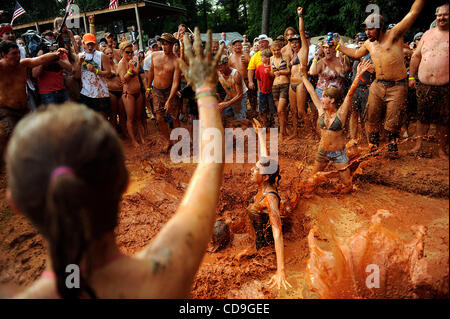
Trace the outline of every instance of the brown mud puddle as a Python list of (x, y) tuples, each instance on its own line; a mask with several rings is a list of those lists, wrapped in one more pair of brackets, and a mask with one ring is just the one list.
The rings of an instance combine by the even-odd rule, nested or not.
[[(448, 162), (435, 158), (429, 159), (416, 159), (405, 154), (412, 147), (412, 143), (406, 143), (400, 147), (401, 158), (393, 162), (379, 157), (370, 162), (355, 180), (355, 191), (344, 195), (313, 195), (300, 198), (297, 208), (290, 214), (291, 227), (284, 235), (287, 280), (294, 288), (287, 290), (269, 289), (267, 283), (276, 270), (275, 253), (273, 247), (265, 247), (255, 252), (250, 223), (246, 214), (246, 206), (256, 190), (249, 179), (251, 164), (226, 164), (224, 172), (224, 179), (216, 217), (228, 223), (232, 232), (231, 244), (224, 249), (214, 253), (211, 244), (194, 281), (190, 298), (320, 298), (319, 294), (310, 288), (306, 268), (310, 253), (307, 236), (312, 228), (317, 227), (314, 239), (322, 250), (330, 250), (333, 245), (332, 233), (339, 237), (346, 238), (369, 228), (372, 216), (381, 209), (390, 211), (391, 216), (382, 221), (383, 227), (396, 234), (406, 243), (416, 238), (411, 226), (422, 225), (428, 228), (424, 238), (424, 257), (428, 265), (427, 270), (431, 277), (428, 294), (420, 297), (448, 297), (449, 251), (449, 214), (448, 185), (449, 169)], [(167, 155), (160, 153), (162, 143), (157, 137), (147, 137), (147, 145), (135, 150), (128, 143), (124, 143), (127, 166), (130, 172), (130, 184), (121, 204), (119, 224), (116, 230), (117, 242), (124, 253), (132, 255), (150, 242), (175, 212), (195, 168), (195, 164), (173, 164)], [(45, 243), (41, 237), (25, 219), (12, 213), (6, 204), (3, 191), (0, 200), (0, 297), (7, 297), (23, 289), (39, 277), (47, 261)], [(314, 156), (316, 142), (310, 139), (289, 140), (280, 145), (281, 178), (279, 192), (283, 199), (292, 198), (300, 180), (298, 174), (309, 174)], [(6, 184), (4, 174), (0, 179), (2, 191)], [(428, 147), (436, 147), (431, 142)], [(412, 297), (407, 294), (400, 297)]]

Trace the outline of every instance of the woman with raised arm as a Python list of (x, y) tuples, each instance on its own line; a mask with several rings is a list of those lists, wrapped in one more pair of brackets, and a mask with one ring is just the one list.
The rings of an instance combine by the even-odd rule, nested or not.
[[(222, 151), (214, 162), (200, 154), (199, 163), (177, 211), (148, 246), (133, 256), (126, 256), (121, 254), (114, 238), (114, 230), (118, 222), (119, 203), (128, 183), (128, 175), (120, 142), (112, 126), (99, 115), (84, 106), (72, 103), (61, 107), (51, 107), (44, 112), (34, 112), (19, 123), (9, 144), (6, 157), (8, 180), (7, 198), (14, 211), (22, 213), (30, 220), (48, 242), (50, 256), (46, 270), (40, 278), (16, 297), (25, 298), (187, 298), (194, 278), (211, 237), (223, 174), (224, 158)], [(197, 92), (200, 119), (204, 130), (210, 128), (224, 136), (221, 117), (217, 109), (218, 104), (214, 91), (217, 81), (216, 65), (222, 50), (212, 59), (210, 53), (212, 34), (208, 32), (207, 49), (203, 55), (200, 33), (196, 28), (195, 55), (188, 53), (189, 63), (183, 65), (186, 76)], [(201, 149), (207, 146), (222, 150), (224, 141), (217, 139), (210, 141), (201, 139)], [(75, 282), (78, 273), (80, 289), (66, 287), (66, 282)], [(192, 48), (187, 39), (185, 43), (187, 52)]]
[[(306, 100), (306, 91), (301, 79), (303, 75), (307, 73), (308, 57), (309, 49), (305, 33), (303, 15), (303, 7), (298, 7), (297, 11), (299, 19), (299, 28), (300, 36), (295, 36), (289, 39), (290, 43), (294, 50), (294, 57), (290, 64), (291, 64), (291, 78), (290, 80), (291, 84), (289, 92), (289, 100), (292, 117), (292, 121), (293, 129), (291, 137), (298, 137), (298, 116), (302, 117), (303, 121), (307, 126), (312, 127), (307, 117), (305, 108)], [(299, 45), (299, 50), (296, 46)]]
[[(260, 155), (259, 160), (251, 171), (252, 177), (252, 181), (258, 186), (258, 191), (254, 198), (250, 201), (247, 211), (256, 235), (256, 248), (259, 249), (267, 245), (273, 241), (275, 245), (275, 249), (277, 262), (277, 272), (271, 279), (269, 283), (271, 288), (277, 286), (279, 290), (282, 286), (286, 289), (291, 286), (286, 279), (284, 259), (284, 247), (282, 231), (282, 226), (280, 209), (281, 199), (277, 191), (277, 187), (281, 178), (279, 171), (279, 166), (277, 161), (268, 157), (265, 136), (262, 132), (262, 126), (255, 118), (253, 126), (258, 136)], [(271, 227), (272, 233), (269, 232)]]
[(344, 187), (342, 191), (351, 191), (352, 187), (352, 182), (349, 168), (345, 169), (349, 161), (345, 150), (346, 138), (343, 130), (352, 99), (360, 80), (360, 76), (372, 66), (369, 60), (363, 60), (358, 66), (354, 81), (347, 94), (341, 106), (338, 105), (341, 99), (340, 89), (331, 87), (324, 90), (321, 98), (319, 98), (314, 88), (305, 75), (303, 78), (303, 82), (311, 97), (318, 111), (318, 124), (321, 134), (321, 138), (316, 156), (312, 174), (314, 174), (325, 169), (329, 161), (333, 161), (337, 169), (344, 169), (340, 174)]

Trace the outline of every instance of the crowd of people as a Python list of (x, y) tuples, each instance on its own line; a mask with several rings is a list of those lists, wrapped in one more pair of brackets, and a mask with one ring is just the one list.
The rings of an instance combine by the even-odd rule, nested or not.
[[(48, 44), (34, 46), (27, 39), (16, 38), (11, 25), (0, 25), (0, 150), (2, 155), (12, 134), (6, 154), (10, 201), (15, 209), (27, 215), (49, 241), (53, 268), (23, 296), (73, 296), (73, 292), (64, 287), (64, 264), (81, 263), (87, 267), (83, 293), (92, 296), (182, 297), (187, 293), (211, 234), (222, 176), (223, 163), (200, 162), (177, 213), (140, 257), (139, 262), (119, 254), (113, 236), (119, 202), (128, 179), (117, 133), (137, 147), (143, 144), (150, 131), (149, 125), (155, 125), (164, 141), (163, 153), (171, 149), (170, 131), (185, 122), (188, 127), (194, 119), (201, 119), (206, 127), (222, 128), (231, 124), (252, 123), (259, 136), (260, 149), (265, 150), (265, 142), (258, 132), (265, 127), (279, 127), (280, 141), (305, 138), (320, 139), (312, 173), (320, 172), (332, 161), (340, 172), (344, 191), (352, 191), (352, 184), (345, 147), (349, 141), (360, 144), (367, 140), (370, 152), (377, 152), (386, 137), (389, 158), (399, 158), (397, 143), (409, 134), (409, 125), (417, 120), (416, 144), (409, 154), (423, 157), (422, 143), (431, 123), (436, 125), (439, 157), (448, 159), (448, 104), (449, 4), (437, 7), (435, 27), (415, 36), (411, 44), (405, 42), (404, 35), (418, 18), (426, 0), (416, 0), (407, 15), (397, 24), (386, 25), (381, 14), (370, 14), (364, 22), (365, 30), (355, 36), (352, 43), (345, 43), (339, 35), (331, 32), (316, 44), (311, 44), (312, 35), (306, 31), (302, 8), (298, 8), (298, 30), (289, 26), (284, 34), (273, 40), (263, 33), (251, 43), (246, 37), (227, 40), (224, 31), (219, 41), (208, 32), (206, 44), (197, 29), (195, 33), (181, 23), (175, 33), (166, 32), (147, 41), (146, 50), (140, 51), (136, 31), (132, 29), (133, 41), (110, 33), (97, 40), (94, 16), (89, 17), (90, 33), (76, 35), (56, 18), (53, 31), (44, 32), (42, 36), (58, 47), (54, 51)], [(257, 249), (265, 245), (262, 230), (264, 224), (271, 224), (277, 259), (277, 271), (272, 280), (273, 285), (289, 287), (285, 274), (280, 205), (281, 200), (277, 192), (279, 169), (269, 174), (264, 171), (271, 160), (264, 151), (251, 173), (259, 191), (247, 210), (255, 231)], [(129, 268), (137, 269), (133, 287), (142, 287), (148, 282), (148, 289), (128, 291), (120, 278)], [(92, 244), (97, 254), (93, 263), (86, 250)], [(99, 279), (109, 274), (118, 280), (104, 283)], [(38, 112), (51, 104), (47, 111)], [(31, 115), (20, 121), (31, 110)], [(115, 267), (108, 266), (112, 259)]]

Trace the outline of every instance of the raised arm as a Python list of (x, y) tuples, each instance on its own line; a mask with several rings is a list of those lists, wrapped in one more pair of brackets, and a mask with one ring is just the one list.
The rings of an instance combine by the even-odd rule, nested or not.
[(357, 68), (357, 72), (354, 80), (345, 98), (343, 103), (339, 109), (338, 114), (342, 122), (343, 127), (345, 125), (345, 121), (352, 102), (353, 97), (355, 93), (361, 78), (360, 76), (369, 69), (372, 65), (372, 64), (369, 59), (363, 59), (359, 64)]
[(89, 33), (91, 33), (95, 35), (95, 17), (94, 15), (90, 15), (89, 17), (88, 15), (89, 27), (89, 31), (90, 29)]
[[(186, 298), (191, 288), (193, 280), (211, 238), (213, 226), (216, 218), (216, 211), (222, 179), (224, 162), (223, 137), (223, 129), (221, 117), (217, 108), (217, 99), (214, 94), (217, 81), (217, 74), (216, 67), (223, 49), (222, 45), (213, 61), (211, 53), (212, 32), (208, 31), (207, 47), (204, 55), (199, 31), (196, 27), (194, 44), (195, 56), (192, 54), (190, 41), (186, 35), (184, 42), (189, 65), (180, 59), (180, 65), (187, 80), (197, 92), (199, 113), (201, 124), (201, 133), (208, 129), (218, 137), (209, 141), (209, 134), (205, 135), (205, 139), (201, 138), (200, 160), (183, 198), (175, 214), (163, 228), (149, 246), (139, 253), (139, 257), (148, 258), (154, 266), (154, 274), (155, 278), (152, 285), (160, 298)], [(209, 154), (202, 154), (202, 149), (207, 145), (209, 150), (213, 143), (215, 152), (221, 153), (215, 158), (216, 162), (207, 157)]]
[(426, 1), (427, 0), (416, 0), (413, 4), (410, 10), (406, 16), (398, 23), (395, 26), (391, 31), (393, 35), (394, 39), (394, 41), (397, 39), (402, 38), (404, 34), (408, 31), (415, 21), (419, 15), (425, 5)]
[[(299, 29), (301, 40), (300, 59), (301, 65), (302, 65), (306, 68), (308, 62), (309, 46), (307, 45), (307, 41), (305, 33), (304, 21), (303, 16), (303, 9), (302, 7), (298, 7), (297, 12), (298, 12), (299, 22)], [(305, 68), (303, 71), (302, 69), (302, 73), (306, 73), (306, 69)]]
[(323, 107), (321, 102), (313, 86), (305, 75), (304, 77), (303, 75), (302, 79), (305, 86), (311, 97), (314, 104), (318, 110), (319, 115), (321, 115), (323, 112)]
[(265, 135), (263, 135), (262, 129), (263, 127), (261, 123), (256, 119), (254, 117), (253, 122), (253, 127), (258, 138), (258, 142), (259, 156), (262, 157), (268, 157), (267, 147), (266, 142)]

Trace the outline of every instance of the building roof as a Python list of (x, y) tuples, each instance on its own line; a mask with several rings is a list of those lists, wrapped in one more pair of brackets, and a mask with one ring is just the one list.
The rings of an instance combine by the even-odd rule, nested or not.
[[(243, 36), (238, 32), (225, 32), (227, 41), (231, 42), (232, 40), (237, 39), (243, 40)], [(221, 40), (221, 34), (223, 33), (213, 33), (213, 39)], [(202, 33), (201, 36), (202, 41), (206, 41), (206, 33)]]
[[(83, 18), (83, 16), (95, 15), (95, 20), (96, 24), (110, 24), (118, 20), (136, 20), (135, 9), (135, 3), (138, 7), (140, 19), (148, 18), (153, 18), (161, 16), (178, 15), (183, 15), (187, 12), (185, 9), (177, 7), (146, 0), (142, 0), (137, 2), (121, 4), (117, 9), (109, 9), (109, 7), (84, 12), (70, 17), (72, 19)], [(41, 30), (49, 29), (53, 29), (53, 22), (55, 18), (44, 20), (37, 22)], [(36, 22), (32, 22), (30, 23), (13, 25), (13, 30), (22, 30), (31, 28), (35, 28)], [(81, 21), (80, 23), (83, 28), (83, 22)]]

